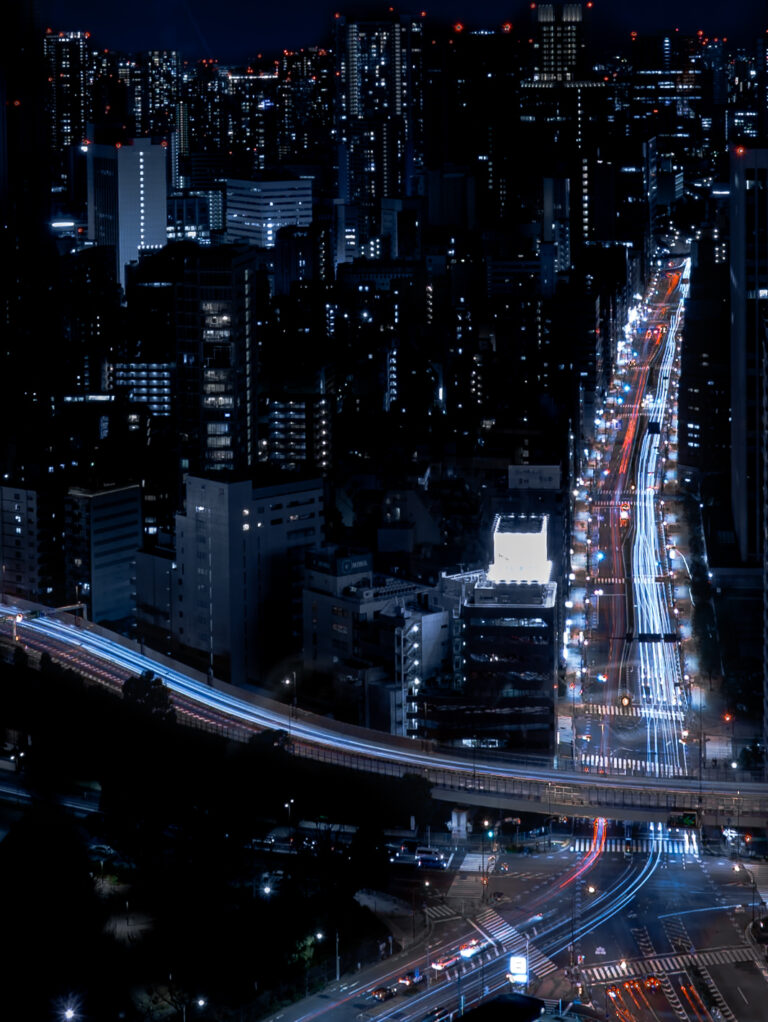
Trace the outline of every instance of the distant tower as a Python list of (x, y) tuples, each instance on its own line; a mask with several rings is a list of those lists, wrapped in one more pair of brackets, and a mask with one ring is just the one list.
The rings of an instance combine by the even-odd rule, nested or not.
[(164, 247), (167, 241), (166, 174), (167, 147), (165, 143), (154, 143), (151, 139), (141, 138), (113, 145), (87, 144), (88, 190), (88, 238), (98, 244), (109, 245), (115, 249), (117, 280), (125, 286), (125, 264), (137, 259), (139, 251)]
[(89, 33), (80, 31), (54, 33), (49, 29), (44, 39), (44, 53), (48, 68), (49, 94), (48, 110), (50, 147), (58, 160), (60, 174), (66, 179), (67, 155), (72, 146), (79, 144), (86, 137), (86, 126), (90, 117), (88, 85), (89, 73)]
[(582, 4), (575, 3), (555, 4), (538, 4), (536, 11), (538, 51), (536, 62), (537, 75), (539, 79), (553, 81), (569, 81), (575, 78), (583, 47), (582, 30)]
[(423, 115), (421, 105), (422, 26), (420, 20), (394, 14), (387, 19), (375, 21), (349, 21), (340, 15), (336, 20), (337, 83), (336, 132), (339, 149), (339, 177), (338, 188), (340, 204), (351, 208), (343, 220), (348, 233), (354, 231), (356, 237), (348, 242), (346, 249), (351, 257), (364, 252), (364, 244), (379, 233), (382, 200), (402, 198), (410, 193), (414, 170), (422, 165)]

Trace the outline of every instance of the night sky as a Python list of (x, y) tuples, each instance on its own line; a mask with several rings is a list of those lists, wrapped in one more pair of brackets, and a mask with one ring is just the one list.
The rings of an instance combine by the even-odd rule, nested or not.
[[(177, 49), (190, 60), (209, 55), (224, 61), (244, 60), (257, 53), (314, 44), (327, 38), (334, 11), (386, 11), (386, 4), (368, 2), (354, 5), (337, 0), (132, 0), (112, 4), (100, 0), (37, 0), (38, 12), (43, 25), (57, 30), (89, 30), (100, 46), (129, 51), (156, 48)], [(764, 0), (676, 0), (596, 0), (589, 17), (622, 33), (634, 29), (644, 33), (676, 28), (691, 35), (699, 28), (711, 36), (722, 35), (747, 43), (768, 26)], [(522, 23), (527, 17), (527, 4), (506, 0), (444, 0), (431, 4), (423, 0), (429, 16), (447, 20), (462, 20), (470, 27), (482, 27), (505, 21)], [(416, 6), (395, 5), (402, 12), (419, 10)]]

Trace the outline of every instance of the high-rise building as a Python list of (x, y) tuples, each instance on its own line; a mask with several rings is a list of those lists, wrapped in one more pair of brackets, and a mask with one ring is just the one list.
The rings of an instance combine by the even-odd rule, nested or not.
[(134, 618), (136, 601), (135, 582), (136, 556), (142, 542), (141, 490), (138, 485), (103, 489), (70, 488), (65, 501), (65, 526), (67, 538), (65, 553), (66, 599), (87, 604), (91, 620), (114, 622), (124, 626)]
[(341, 207), (337, 258), (343, 259), (367, 253), (365, 244), (381, 233), (382, 200), (401, 198), (411, 194), (414, 172), (422, 166), (423, 122), (421, 87), (422, 61), (422, 25), (420, 19), (392, 14), (389, 18), (375, 21), (356, 21), (336, 16), (337, 87), (336, 137), (339, 147), (338, 194)]
[(112, 145), (91, 143), (87, 145), (88, 175), (88, 238), (98, 244), (113, 246), (115, 252), (117, 280), (125, 286), (125, 264), (137, 259), (140, 251), (161, 248), (167, 243), (166, 175), (167, 144), (147, 138), (139, 138)]
[(255, 465), (258, 427), (257, 390), (257, 358), (259, 333), (268, 317), (268, 287), (265, 275), (260, 272), (257, 251), (246, 246), (224, 246), (205, 248), (190, 246), (186, 253), (180, 282), (175, 294), (176, 357), (178, 385), (178, 414), (183, 470), (206, 472), (219, 469), (246, 470)]
[(584, 46), (582, 35), (582, 7), (580, 3), (565, 3), (561, 4), (546, 3), (535, 5), (537, 28), (537, 46), (535, 58), (536, 74), (541, 80), (556, 81), (568, 81), (574, 78), (580, 63)]
[(423, 687), (416, 700), (414, 724), (418, 734), (469, 747), (504, 747), (549, 753), (554, 750), (558, 655), (558, 618), (557, 583), (550, 580), (552, 569), (548, 548), (547, 515), (497, 514), (493, 526), (493, 560), (487, 570), (442, 577), (442, 598), (445, 608), (452, 607), (454, 670), (453, 689)]
[(277, 176), (264, 176), (255, 180), (240, 180), (228, 179), (226, 183), (226, 237), (229, 242), (241, 242), (266, 248), (275, 247), (277, 231), (286, 226), (308, 227), (312, 221), (312, 179), (308, 177), (298, 178), (286, 174)]
[(229, 481), (226, 477), (210, 478), (187, 476), (184, 511), (176, 517), (176, 586), (171, 614), (171, 632), (177, 641), (204, 654), (209, 669), (228, 674), (234, 685), (257, 679), (269, 665), (300, 645), (302, 591), (306, 550), (322, 543), (324, 526), (323, 487), (319, 479), (299, 480), (262, 485), (251, 480)]
[(133, 93), (134, 112), (137, 134), (144, 136), (169, 136), (176, 128), (176, 110), (179, 99), (181, 80), (181, 57), (176, 51), (152, 50), (143, 55), (139, 63)]
[(764, 419), (763, 392), (765, 373), (766, 316), (768, 312), (768, 150), (738, 145), (732, 149), (730, 165), (730, 204), (731, 226), (730, 262), (731, 290), (731, 500), (737, 545), (743, 564), (761, 564), (764, 554), (763, 531), (763, 488), (764, 482), (763, 451)]
[(71, 147), (80, 144), (86, 136), (86, 126), (90, 117), (90, 45), (88, 32), (76, 31), (54, 33), (49, 28), (44, 39), (44, 52), (48, 68), (49, 98), (48, 108), (50, 148), (59, 160), (59, 171), (63, 172), (67, 165), (66, 154)]

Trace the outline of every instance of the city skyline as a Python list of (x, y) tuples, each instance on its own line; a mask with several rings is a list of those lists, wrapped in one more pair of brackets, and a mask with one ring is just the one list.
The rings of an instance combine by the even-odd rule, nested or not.
[(0, 897), (9, 921), (4, 1010), (30, 1022), (387, 1022), (584, 1022), (756, 1022), (767, 997), (768, 919), (768, 45), (754, 5), (576, 3), (444, 5), (428, 14), (375, 4), (269, 6), (179, 0), (120, 9), (16, 0), (0, 46), (0, 222), (3, 425), (0, 464)]
[[(279, 5), (254, 5), (244, 0), (229, 0), (214, 7), (192, 0), (176, 0), (162, 5), (146, 0), (124, 7), (108, 7), (96, 0), (38, 0), (37, 9), (42, 24), (57, 31), (88, 30), (103, 47), (125, 50), (175, 49), (188, 59), (213, 58), (225, 62), (247, 61), (258, 54), (323, 44), (330, 39), (334, 12), (347, 10), (333, 0), (316, 3), (306, 0), (287, 7)], [(597, 0), (590, 13), (598, 39), (625, 35), (633, 30), (650, 34), (676, 31), (693, 36), (700, 28), (707, 36), (729, 36), (744, 45), (768, 28), (755, 5), (723, 5), (715, 0), (687, 0), (674, 6), (674, 20), (669, 17), (669, 6), (661, 0), (651, 0), (643, 4), (626, 5), (615, 0)], [(527, 21), (530, 5), (509, 0), (486, 0), (470, 5), (464, 0), (446, 0), (436, 5), (425, 5), (428, 21), (465, 23), (468, 29)], [(369, 0), (352, 8), (371, 18), (387, 11), (387, 4)], [(395, 5), (396, 12), (418, 14), (422, 8)]]

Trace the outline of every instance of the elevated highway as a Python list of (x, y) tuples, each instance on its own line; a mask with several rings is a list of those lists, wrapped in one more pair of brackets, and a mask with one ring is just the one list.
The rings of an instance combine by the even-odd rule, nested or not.
[(16, 601), (0, 608), (0, 634), (7, 649), (20, 641), (32, 654), (45, 652), (100, 684), (119, 690), (127, 677), (148, 670), (160, 677), (169, 689), (182, 721), (244, 741), (257, 731), (278, 730), (286, 733), (286, 744), (294, 755), (356, 770), (399, 777), (417, 773), (431, 784), (435, 798), (456, 804), (492, 806), (523, 811), (643, 821), (664, 821), (687, 810), (697, 812), (699, 823), (755, 826), (768, 824), (768, 787), (744, 777), (723, 783), (684, 777), (623, 777), (562, 771), (553, 764), (486, 753), (473, 759), (429, 742), (398, 737), (333, 721), (215, 680), (212, 685), (204, 675), (158, 653), (144, 653), (137, 643), (95, 625), (44, 607)]

